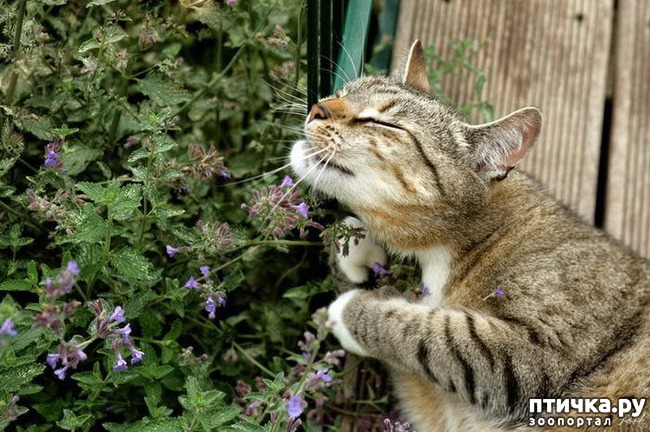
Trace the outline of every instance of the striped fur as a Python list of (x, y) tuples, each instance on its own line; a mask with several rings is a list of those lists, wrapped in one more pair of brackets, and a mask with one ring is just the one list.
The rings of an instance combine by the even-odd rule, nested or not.
[[(395, 390), (406, 419), (420, 432), (449, 431), (526, 430), (528, 398), (584, 397), (607, 398), (650, 397), (650, 264), (593, 227), (583, 223), (524, 173), (510, 172), (537, 140), (541, 125), (540, 113), (534, 108), (523, 109), (488, 125), (469, 125), (451, 109), (425, 94), (422, 65), (409, 65), (405, 82), (392, 77), (366, 77), (349, 83), (342, 91), (314, 106), (305, 126), (307, 138), (294, 145), (291, 156), (294, 170), (312, 186), (344, 203), (358, 216), (373, 240), (397, 255), (415, 257), (422, 268), (424, 283), (431, 285), (434, 300), (414, 304), (388, 288), (348, 291), (332, 305), (336, 320), (334, 332), (347, 350), (382, 360), (392, 372)], [(355, 269), (355, 282), (363, 282), (363, 272)], [(421, 61), (421, 56), (411, 54), (410, 61)], [(365, 263), (363, 255), (349, 262)], [(360, 250), (377, 250), (367, 245)]]

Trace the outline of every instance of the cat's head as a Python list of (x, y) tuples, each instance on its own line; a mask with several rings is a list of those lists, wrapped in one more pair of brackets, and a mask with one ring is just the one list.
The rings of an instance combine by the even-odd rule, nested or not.
[[(493, 185), (506, 178), (509, 171), (521, 160), (537, 139), (541, 125), (541, 113), (535, 108), (524, 108), (494, 122), (481, 125), (468, 125), (462, 116), (429, 95), (429, 84), (421, 44), (416, 41), (412, 46), (402, 77), (363, 77), (350, 82), (332, 96), (323, 99), (312, 107), (305, 122), (306, 139), (295, 143), (291, 153), (292, 166), (297, 175), (317, 190), (346, 204), (368, 225), (403, 224), (403, 230), (418, 231), (435, 229), (433, 219), (447, 219), (474, 214), (489, 200)], [(423, 227), (412, 221), (412, 227), (406, 226), (413, 217), (421, 217)]]

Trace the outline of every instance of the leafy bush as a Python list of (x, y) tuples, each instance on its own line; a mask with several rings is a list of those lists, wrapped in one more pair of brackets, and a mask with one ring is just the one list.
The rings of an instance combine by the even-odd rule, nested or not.
[[(3, 100), (0, 139), (0, 366), (0, 426), (20, 430), (199, 431), (344, 430), (408, 430), (408, 426), (386, 420), (390, 407), (380, 375), (371, 363), (360, 363), (324, 340), (329, 332), (322, 307), (333, 296), (322, 245), (342, 232), (332, 220), (335, 212), (301, 192), (283, 169), (289, 144), (304, 116), (304, 29), (302, 0), (223, 1), (201, 0), (162, 1), (94, 0), (83, 2), (61, 0), (19, 1), (12, 5), (2, 4), (0, 15), (3, 31), (0, 55), (6, 66), (0, 73)], [(396, 276), (413, 270), (407, 265), (392, 268)]]
[[(304, 199), (279, 170), (290, 140), (301, 120), (290, 113), (303, 106), (297, 89), (302, 85), (304, 68), (300, 1), (221, 2), (205, 1), (157, 2), (110, 1), (68, 2), (55, 0), (4, 5), (2, 20), (7, 42), (0, 50), (8, 66), (3, 71), (0, 244), (3, 299), (0, 310), (0, 424), (28, 430), (89, 430), (101, 426), (108, 430), (293, 430), (302, 422), (313, 431), (322, 423), (336, 424), (336, 411), (327, 406), (344, 404), (339, 367), (343, 353), (322, 345), (327, 332), (321, 314), (308, 324), (320, 301), (310, 300), (331, 288), (322, 281), (326, 266), (319, 264), (322, 226), (311, 219), (314, 202)], [(273, 109), (274, 99), (289, 101)]]

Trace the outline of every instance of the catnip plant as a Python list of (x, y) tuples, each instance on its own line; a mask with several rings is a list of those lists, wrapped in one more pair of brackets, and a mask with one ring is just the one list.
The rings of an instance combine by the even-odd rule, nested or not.
[[(338, 244), (336, 238), (359, 235), (346, 232), (335, 209), (307, 193), (286, 168), (289, 144), (298, 135), (305, 111), (305, 3), (300, 0), (195, 0), (140, 2), (121, 0), (66, 1), (0, 0), (0, 91), (0, 427), (21, 430), (195, 431), (410, 430), (391, 409), (382, 376), (373, 363), (360, 363), (332, 343), (324, 310), (335, 288), (327, 275), (326, 249)], [(396, 264), (389, 270), (376, 268), (377, 276), (398, 278), (413, 271), (409, 264)]]

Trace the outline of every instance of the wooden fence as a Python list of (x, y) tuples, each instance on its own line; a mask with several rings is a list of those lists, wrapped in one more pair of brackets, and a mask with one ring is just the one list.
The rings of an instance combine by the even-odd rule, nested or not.
[[(434, 44), (443, 57), (451, 55), (449, 41), (468, 39), (486, 43), (472, 62), (487, 74), (486, 99), (492, 103), (497, 117), (524, 106), (533, 105), (541, 108), (545, 119), (541, 140), (522, 167), (537, 176), (554, 195), (578, 212), (585, 220), (599, 225), (643, 255), (650, 256), (650, 0), (405, 0), (401, 4), (393, 51), (393, 65), (399, 65), (412, 40), (420, 39), (425, 46)], [(446, 95), (460, 103), (470, 103), (474, 97), (473, 77), (467, 72), (445, 78), (443, 82)]]

